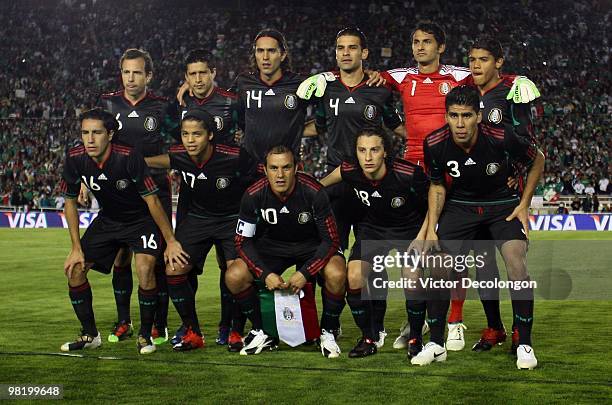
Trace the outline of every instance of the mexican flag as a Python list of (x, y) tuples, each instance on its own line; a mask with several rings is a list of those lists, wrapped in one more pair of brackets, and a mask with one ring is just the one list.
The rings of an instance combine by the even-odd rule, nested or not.
[(299, 294), (294, 294), (288, 290), (276, 290), (272, 292), (264, 288), (260, 288), (259, 294), (264, 331), (270, 336), (278, 338), (287, 344), (292, 347), (298, 346), (308, 341), (313, 341), (319, 338), (320, 332), (314, 290), (312, 283), (307, 283)]

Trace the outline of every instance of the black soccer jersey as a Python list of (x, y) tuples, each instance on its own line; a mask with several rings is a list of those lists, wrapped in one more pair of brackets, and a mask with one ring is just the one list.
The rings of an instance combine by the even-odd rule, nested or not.
[(335, 72), (336, 81), (329, 82), (316, 112), (316, 123), (317, 131), (321, 133), (327, 130), (327, 161), (329, 165), (336, 167), (340, 165), (343, 160), (350, 160), (355, 154), (355, 137), (359, 130), (367, 126), (378, 125), (384, 122), (387, 128), (393, 129), (402, 124), (402, 119), (394, 105), (392, 91), (386, 87), (371, 87), (366, 85), (367, 77), (360, 84), (352, 88), (345, 85), (340, 78), (340, 72)]
[(447, 191), (447, 200), (459, 203), (476, 205), (509, 203), (519, 200), (519, 193), (507, 186), (507, 178), (513, 175), (512, 162), (527, 167), (531, 165), (537, 154), (537, 148), (528, 137), (518, 136), (512, 126), (508, 125), (503, 128), (498, 128), (479, 124), (476, 143), (468, 154), (453, 142), (452, 135), (447, 125), (428, 135), (424, 142), (425, 162), (430, 179), (434, 183), (446, 183)]
[(121, 145), (110, 144), (111, 152), (108, 158), (99, 164), (87, 155), (85, 147), (81, 145), (70, 149), (66, 158), (64, 165), (63, 177), (60, 183), (60, 190), (66, 198), (76, 198), (80, 190), (80, 184), (82, 181), (94, 195), (100, 204), (101, 209), (98, 215), (122, 222), (129, 222), (144, 216), (150, 215), (147, 205), (141, 197), (156, 193), (157, 188), (149, 173), (142, 155), (135, 150)]
[(187, 190), (186, 195), (181, 192), (181, 198), (186, 196), (189, 202), (188, 215), (199, 217), (217, 217), (238, 216), (242, 196), (246, 188), (251, 184), (255, 174), (255, 165), (246, 152), (240, 148), (216, 143), (211, 157), (200, 165), (196, 164), (188, 154), (183, 145), (175, 145), (169, 148), (170, 165), (172, 169), (177, 170), (181, 177), (181, 190)]
[(184, 101), (187, 107), (180, 107), (181, 119), (188, 111), (193, 109), (206, 111), (213, 116), (217, 128), (217, 132), (215, 136), (215, 142), (219, 144), (231, 145), (235, 145), (234, 136), (237, 125), (237, 106), (238, 98), (236, 94), (215, 87), (210, 95), (202, 100), (185, 94)]
[(303, 173), (298, 173), (294, 190), (284, 201), (280, 199), (271, 191), (267, 178), (262, 178), (249, 187), (243, 196), (240, 209), (240, 215), (236, 231), (236, 246), (240, 255), (246, 262), (251, 270), (259, 277), (269, 272), (254, 246), (253, 239), (264, 240), (268, 243), (278, 242), (297, 246), (314, 242), (319, 246), (314, 254), (299, 270), (307, 277), (317, 274), (325, 265), (331, 256), (338, 250), (339, 242), (336, 225), (327, 195), (320, 184), (312, 177)]
[(163, 131), (167, 131), (176, 138), (177, 134), (175, 130), (170, 131), (169, 125), (172, 106), (165, 97), (159, 97), (148, 91), (145, 98), (134, 105), (125, 98), (123, 90), (117, 92), (101, 95), (99, 105), (107, 111), (113, 114), (119, 123), (119, 129), (112, 142), (132, 147), (146, 157), (158, 155), (163, 153)]
[(375, 181), (367, 179), (359, 165), (346, 162), (342, 162), (341, 169), (342, 180), (349, 185), (354, 196), (363, 205), (364, 214), (359, 223), (365, 223), (382, 227), (395, 228), (407, 228), (421, 225), (424, 219), (427, 208), (426, 198), (428, 181), (423, 169), (419, 166), (399, 158), (386, 163), (386, 174), (381, 180)]
[(502, 76), (502, 80), (493, 88), (481, 95), (481, 107), (483, 119), (483, 123), (502, 128), (506, 125), (510, 125), (515, 127), (517, 134), (530, 137), (535, 139), (533, 128), (531, 112), (531, 103), (524, 103), (518, 104), (506, 99), (506, 97), (511, 87), (515, 76)]
[(309, 102), (298, 98), (296, 92), (298, 87), (305, 77), (291, 72), (284, 72), (281, 78), (269, 86), (261, 80), (258, 73), (241, 74), (236, 79), (230, 91), (237, 93), (239, 97), (239, 123), (244, 132), (243, 144), (246, 150), (259, 162), (264, 161), (266, 151), (273, 146), (282, 145), (290, 147), (298, 157), (299, 148), (305, 124), (306, 108)]

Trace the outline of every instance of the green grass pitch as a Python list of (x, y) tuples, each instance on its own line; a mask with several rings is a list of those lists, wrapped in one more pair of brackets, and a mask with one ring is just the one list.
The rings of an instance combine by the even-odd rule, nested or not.
[[(426, 367), (411, 367), (404, 353), (391, 347), (405, 313), (402, 301), (390, 301), (386, 321), (389, 336), (385, 347), (375, 356), (363, 359), (348, 359), (347, 355), (359, 334), (347, 307), (342, 317), (344, 335), (338, 340), (343, 352), (340, 359), (324, 359), (315, 347), (290, 348), (282, 345), (279, 351), (246, 357), (231, 354), (214, 343), (219, 313), (218, 270), (210, 255), (197, 297), (199, 315), (207, 340), (207, 347), (193, 352), (173, 353), (168, 345), (160, 346), (157, 353), (146, 357), (137, 355), (134, 338), (115, 344), (106, 343), (106, 334), (115, 318), (110, 277), (90, 272), (96, 317), (104, 342), (101, 348), (83, 353), (84, 357), (58, 356), (60, 344), (76, 336), (79, 328), (68, 299), (62, 265), (70, 246), (66, 230), (18, 230), (0, 229), (0, 383), (25, 384), (64, 384), (64, 398), (81, 402), (98, 401), (121, 403), (219, 403), (229, 401), (237, 403), (401, 403), (480, 403), (609, 402), (612, 397), (612, 318), (609, 291), (607, 301), (536, 301), (533, 340), (540, 365), (535, 371), (518, 371), (508, 353), (509, 342), (486, 353), (477, 354), (468, 350), (486, 325), (479, 301), (469, 300), (465, 303), (466, 349), (461, 352), (449, 352), (447, 363), (436, 363)], [(532, 239), (612, 240), (612, 234), (591, 232), (533, 232)], [(502, 301), (502, 313), (506, 325), (511, 324), (509, 300)], [(576, 251), (570, 259), (579, 268), (585, 252)], [(175, 311), (170, 307), (170, 324), (173, 329), (179, 322)], [(133, 295), (132, 316), (138, 320), (136, 300)], [(609, 249), (598, 254), (610, 255)]]

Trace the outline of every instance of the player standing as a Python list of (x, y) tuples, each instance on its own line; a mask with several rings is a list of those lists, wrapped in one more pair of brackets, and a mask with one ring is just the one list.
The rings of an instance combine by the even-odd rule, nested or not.
[[(61, 351), (70, 351), (101, 346), (101, 338), (96, 326), (92, 303), (92, 292), (86, 276), (90, 268), (109, 274), (120, 245), (127, 245), (135, 253), (136, 269), (139, 279), (139, 295), (141, 323), (137, 344), (139, 354), (148, 354), (157, 350), (151, 338), (151, 330), (158, 297), (154, 269), (157, 257), (161, 250), (161, 233), (167, 242), (165, 255), (171, 267), (179, 267), (186, 263), (186, 254), (172, 232), (172, 227), (156, 194), (158, 189), (149, 174), (142, 156), (137, 150), (110, 143), (120, 125), (111, 114), (101, 109), (93, 109), (80, 116), (82, 145), (70, 149), (65, 162), (63, 176), (60, 187), (66, 199), (65, 212), (72, 244), (72, 249), (64, 265), (69, 285), (69, 295), (76, 314), (82, 326), (82, 331), (75, 341), (66, 343), (61, 347)], [(102, 207), (98, 215), (80, 239), (76, 198), (79, 193), (81, 182), (92, 192)]]
[[(503, 129), (480, 125), (482, 118), (478, 91), (472, 86), (461, 86), (452, 90), (446, 98), (446, 118), (448, 125), (428, 135), (424, 144), (426, 165), (430, 180), (427, 240), (435, 243), (439, 240), (445, 252), (453, 255), (466, 253), (472, 246), (464, 241), (475, 240), (484, 227), (496, 244), (505, 262), (509, 281), (527, 282), (528, 287), (509, 290), (516, 311), (515, 324), (519, 331), (519, 343), (516, 366), (520, 369), (533, 369), (538, 364), (531, 343), (531, 331), (533, 320), (533, 289), (530, 285), (526, 264), (529, 206), (536, 186), (543, 171), (545, 161), (543, 153), (531, 142), (530, 136), (518, 136), (512, 126), (507, 126)], [(430, 312), (431, 339), (422, 352), (410, 361), (414, 364), (423, 365), (447, 359), (443, 340), (444, 322), (449, 303), (449, 298), (442, 296)], [(513, 173), (512, 162), (528, 168), (527, 180), (522, 195), (507, 185), (507, 177)], [(453, 179), (449, 186), (444, 183), (445, 175)]]
[[(290, 148), (281, 145), (273, 148), (266, 154), (265, 165), (266, 177), (259, 180), (248, 188), (242, 199), (238, 224), (236, 230), (236, 247), (242, 260), (236, 260), (226, 273), (226, 282), (240, 306), (243, 313), (251, 320), (253, 328), (245, 339), (241, 355), (258, 354), (273, 343), (263, 330), (259, 301), (254, 284), (256, 278), (261, 280), (269, 290), (290, 288), (296, 294), (309, 281), (314, 281), (319, 274), (324, 278), (323, 311), (321, 322), (321, 350), (323, 355), (330, 358), (338, 357), (340, 353), (333, 331), (339, 328), (339, 317), (344, 306), (346, 275), (343, 256), (340, 260), (329, 260), (335, 255), (340, 257), (338, 233), (327, 195), (322, 186), (311, 176), (297, 172), (297, 160)], [(286, 281), (282, 278), (282, 272), (296, 264), (297, 271)]]
[[(363, 298), (374, 255), (387, 255), (392, 248), (405, 251), (414, 239), (424, 239), (426, 230), (425, 215), (427, 210), (426, 197), (427, 179), (421, 167), (401, 159), (390, 159), (391, 142), (381, 128), (367, 128), (357, 132), (356, 149), (357, 165), (346, 161), (323, 180), (322, 184), (328, 186), (342, 181), (347, 184), (352, 197), (363, 205), (364, 215), (357, 223), (355, 241), (352, 247), (348, 264), (348, 281), (347, 300), (356, 323), (362, 331), (362, 337), (350, 353), (348, 357), (365, 357), (376, 353), (380, 330), (375, 319), (377, 307), (368, 305)], [(421, 331), (425, 320), (425, 302), (409, 299), (408, 293), (406, 307), (412, 327), (410, 332)], [(411, 337), (411, 352), (414, 356), (422, 347), (420, 333)], [(407, 241), (405, 246), (391, 246), (383, 241)], [(369, 246), (363, 241), (382, 241), (382, 246)]]
[[(204, 110), (195, 109), (187, 112), (183, 117), (181, 125), (182, 145), (171, 146), (169, 154), (146, 158), (148, 166), (177, 170), (181, 176), (181, 186), (189, 203), (185, 217), (177, 226), (176, 237), (189, 255), (189, 264), (180, 268), (167, 266), (168, 287), (171, 298), (183, 322), (185, 329), (181, 340), (173, 344), (174, 349), (180, 351), (189, 350), (204, 346), (203, 339), (195, 309), (195, 293), (187, 276), (195, 264), (203, 262), (213, 245), (219, 246), (228, 268), (237, 257), (234, 242), (235, 229), (241, 197), (255, 175), (255, 165), (245, 152), (239, 148), (214, 142), (214, 137), (218, 128), (215, 118)], [(236, 340), (242, 343), (240, 335)]]
[[(153, 62), (148, 52), (140, 49), (129, 49), (124, 52), (119, 62), (123, 89), (116, 92), (102, 95), (98, 105), (111, 113), (120, 124), (112, 142), (132, 147), (146, 157), (163, 153), (164, 135), (175, 130), (170, 120), (172, 104), (165, 98), (155, 95), (146, 88), (153, 78)], [(117, 308), (118, 320), (108, 338), (109, 342), (117, 342), (131, 336), (132, 331), (130, 313), (130, 302), (133, 284), (131, 266), (131, 254), (122, 248), (115, 262), (112, 281)], [(159, 293), (159, 306), (156, 314), (153, 334), (157, 345), (168, 340), (167, 322), (168, 300), (164, 264), (160, 262), (156, 266), (156, 274)], [(165, 170), (151, 169), (151, 175), (159, 191), (159, 196), (167, 216), (171, 219), (172, 211), (170, 180)]]

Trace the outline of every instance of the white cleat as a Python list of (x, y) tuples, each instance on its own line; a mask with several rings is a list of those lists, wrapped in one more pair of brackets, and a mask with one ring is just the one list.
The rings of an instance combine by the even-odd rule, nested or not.
[(538, 363), (534, 351), (532, 347), (528, 345), (519, 345), (517, 349), (517, 358), (516, 365), (518, 369), (526, 369), (531, 370), (535, 368)]
[(259, 329), (260, 330), (251, 330), (244, 340), (244, 347), (240, 350), (240, 355), (255, 355), (260, 353), (263, 349), (272, 346), (272, 340), (263, 330)]
[(333, 333), (323, 329), (321, 333), (320, 340), (320, 344), (321, 352), (324, 357), (331, 358), (338, 358), (341, 352), (341, 351), (335, 340)]
[(383, 347), (385, 342), (385, 339), (388, 334), (385, 330), (381, 330), (383, 331), (379, 331), (379, 338), (375, 343), (375, 344), (378, 350), (379, 349)]
[(79, 335), (74, 342), (67, 342), (63, 344), (60, 348), (61, 351), (66, 352), (87, 349), (92, 349), (100, 347), (102, 343), (99, 331), (96, 337), (85, 334)]
[[(393, 349), (404, 349), (408, 347), (409, 336), (410, 332), (410, 325), (407, 320), (400, 329), (400, 334), (395, 340), (393, 344)], [(429, 325), (425, 321), (422, 330), (422, 336), (425, 336), (430, 330)]]
[(447, 338), (446, 345), (447, 350), (452, 351), (460, 351), (464, 349), (465, 346), (464, 331), (468, 328), (461, 322), (458, 323), (448, 324), (448, 329), (449, 329)]
[(146, 338), (141, 335), (139, 335), (137, 341), (137, 347), (139, 354), (145, 355), (154, 353), (156, 351), (156, 347), (151, 338)]
[(434, 342), (428, 342), (424, 347), (422, 351), (415, 356), (411, 358), (411, 364), (416, 365), (422, 366), (431, 364), (433, 362), (441, 362), (446, 361), (447, 357), (447, 352), (446, 348)]

